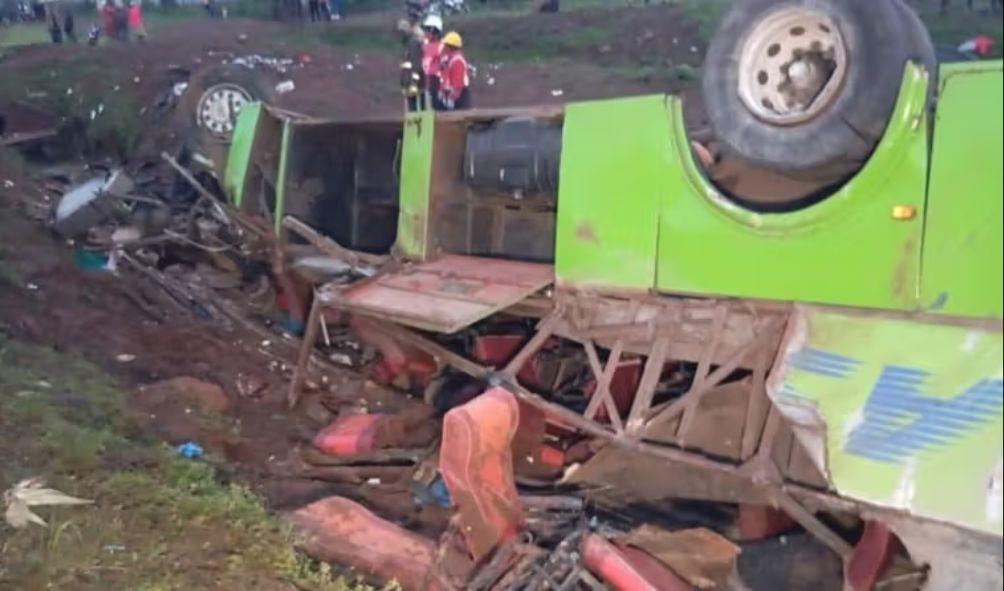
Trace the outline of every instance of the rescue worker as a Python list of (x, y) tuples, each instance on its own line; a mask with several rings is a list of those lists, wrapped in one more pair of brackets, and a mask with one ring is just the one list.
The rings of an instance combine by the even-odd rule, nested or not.
[(416, 25), (411, 25), (405, 20), (401, 20), (398, 24), (399, 30), (404, 34), (405, 54), (404, 60), (401, 64), (401, 87), (405, 100), (405, 108), (409, 111), (415, 111), (424, 108), (423, 99), (423, 89), (425, 84), (422, 66), (424, 43), (424, 35), (420, 27)]
[(144, 25), (140, 0), (132, 0), (129, 5), (128, 10), (128, 26), (133, 35), (141, 42), (145, 42), (147, 38), (147, 33)]
[(432, 14), (426, 17), (422, 26), (424, 34), (422, 57), (422, 72), (424, 80), (423, 87), (426, 107), (430, 106), (434, 98), (438, 98), (440, 83), (440, 75), (442, 55), (442, 35), (443, 21), (439, 15)]
[(441, 64), (439, 100), (439, 107), (443, 110), (459, 110), (471, 108), (470, 75), (468, 63), (462, 51), (464, 45), (461, 37), (456, 31), (452, 31), (443, 36), (443, 58)]

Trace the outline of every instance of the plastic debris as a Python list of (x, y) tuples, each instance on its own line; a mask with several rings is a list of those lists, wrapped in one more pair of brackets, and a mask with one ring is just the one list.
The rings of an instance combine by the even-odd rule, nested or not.
[(275, 91), (279, 94), (284, 94), (295, 90), (295, 84), (293, 80), (285, 80), (278, 83), (275, 87)]
[(180, 445), (177, 449), (179, 454), (186, 459), (198, 459), (204, 457), (204, 450), (199, 444), (190, 441)]
[(959, 45), (957, 49), (961, 53), (974, 54), (984, 58), (990, 54), (995, 43), (994, 39), (984, 35), (980, 35), (970, 39)]
[(415, 483), (412, 490), (416, 505), (420, 506), (433, 505), (445, 508), (449, 508), (453, 506), (452, 498), (441, 475), (437, 475), (435, 479), (426, 486)]
[(233, 65), (242, 66), (251, 69), (258, 67), (262, 67), (274, 70), (280, 74), (284, 74), (297, 64), (293, 60), (288, 58), (280, 58), (255, 54), (234, 57), (229, 63)]
[(94, 501), (82, 499), (68, 495), (57, 490), (45, 487), (45, 480), (40, 477), (34, 477), (21, 481), (12, 488), (4, 492), (3, 498), (6, 506), (5, 518), (8, 524), (15, 528), (21, 528), (32, 522), (43, 527), (47, 526), (46, 522), (40, 517), (31, 511), (29, 507), (51, 505), (72, 505), (89, 504)]
[(554, 97), (558, 97), (563, 96), (564, 93), (562, 89), (555, 89), (551, 91), (551, 95)]
[(142, 231), (138, 228), (134, 226), (122, 226), (113, 231), (111, 237), (111, 241), (117, 244), (123, 244), (137, 241), (142, 238)]
[(123, 363), (128, 363), (135, 360), (137, 356), (130, 354), (120, 354), (116, 356), (116, 361)]

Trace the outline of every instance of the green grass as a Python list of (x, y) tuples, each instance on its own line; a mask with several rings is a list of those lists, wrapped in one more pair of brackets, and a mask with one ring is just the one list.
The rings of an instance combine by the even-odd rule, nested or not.
[(72, 355), (12, 340), (0, 331), (0, 447), (5, 455), (0, 465), (0, 491), (29, 476), (43, 476), (58, 490), (95, 501), (93, 505), (36, 509), (50, 526), (14, 530), (0, 520), (0, 589), (78, 589), (101, 588), (162, 590), (175, 589), (311, 589), (321, 591), (363, 590), (369, 588), (311, 560), (293, 550), (294, 534), (267, 511), (261, 499), (243, 484), (221, 477), (226, 472), (217, 459), (191, 461), (178, 458), (174, 451), (144, 437), (132, 422), (121, 387), (90, 363)]
[(138, 131), (138, 107), (134, 94), (129, 90), (132, 85), (132, 72), (117, 70), (107, 71), (92, 63), (86, 52), (76, 52), (38, 68), (21, 72), (16, 76), (0, 76), (0, 100), (18, 100), (27, 102), (65, 119), (80, 121), (86, 129), (89, 141), (98, 150), (124, 157), (133, 147)]
[(698, 36), (705, 44), (711, 39), (721, 18), (731, 5), (731, 0), (679, 0), (671, 3), (679, 5), (685, 18), (698, 24)]
[(16, 24), (16, 25), (0, 27), (0, 48), (17, 46), (38, 43), (44, 43), (49, 41), (49, 36), (45, 27), (40, 24)]
[(490, 30), (478, 38), (476, 44), (471, 47), (469, 53), (472, 59), (479, 62), (498, 62), (515, 63), (533, 61), (544, 61), (564, 57), (599, 47), (612, 39), (610, 31), (595, 27), (582, 27), (558, 32), (554, 34), (536, 35), (531, 38), (515, 38), (503, 30)]

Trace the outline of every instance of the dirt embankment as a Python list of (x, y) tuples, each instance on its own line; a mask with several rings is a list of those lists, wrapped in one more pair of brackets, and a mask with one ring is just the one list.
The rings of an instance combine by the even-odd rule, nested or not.
[[(146, 44), (106, 42), (96, 49), (85, 45), (39, 45), (20, 48), (0, 63), (0, 96), (74, 113), (99, 125), (102, 120), (137, 119), (130, 132), (140, 136), (152, 122), (144, 119), (153, 104), (178, 80), (177, 69), (194, 70), (241, 54), (304, 58), (305, 65), (282, 76), (293, 81), (296, 89), (276, 98), (282, 107), (320, 117), (359, 118), (398, 114), (402, 105), (397, 83), (401, 43), (393, 29), (394, 13), (387, 13), (357, 24), (294, 25), (252, 20), (158, 22)], [(476, 106), (493, 107), (533, 105), (654, 92), (672, 92), (691, 87), (703, 50), (696, 25), (687, 21), (675, 6), (655, 6), (615, 10), (595, 9), (550, 15), (470, 17), (450, 23), (464, 34), (469, 53), (477, 71), (473, 85)]]

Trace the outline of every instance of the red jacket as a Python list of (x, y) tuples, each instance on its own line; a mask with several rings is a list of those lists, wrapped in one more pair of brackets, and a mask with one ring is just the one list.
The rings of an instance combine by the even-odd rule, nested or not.
[(143, 26), (143, 22), (140, 4), (135, 2), (129, 6), (128, 13), (128, 23), (130, 28), (139, 28)]
[(465, 57), (458, 51), (447, 56), (444, 61), (443, 71), (441, 75), (441, 86), (443, 93), (447, 99), (454, 101), (458, 100), (463, 92), (470, 84), (469, 75), (469, 67)]
[(442, 41), (430, 39), (427, 38), (423, 47), (422, 68), (424, 73), (427, 78), (436, 77), (440, 75), (441, 63)]
[(114, 9), (109, 3), (105, 3), (100, 12), (100, 20), (106, 36), (111, 37), (115, 35), (115, 13)]

